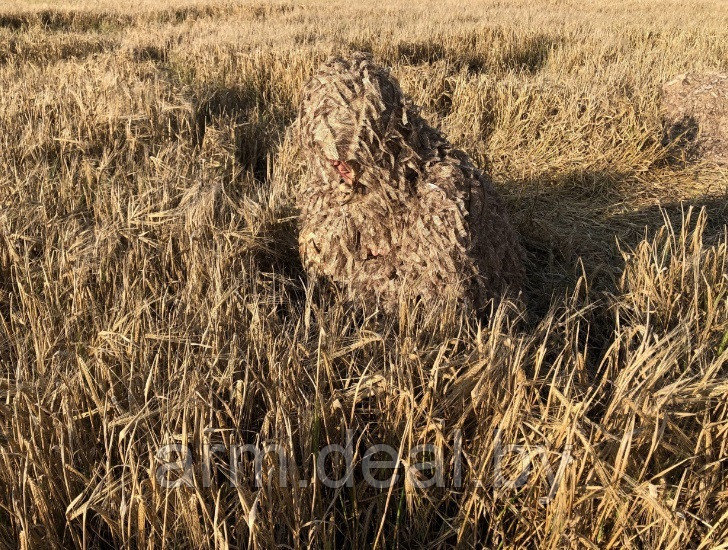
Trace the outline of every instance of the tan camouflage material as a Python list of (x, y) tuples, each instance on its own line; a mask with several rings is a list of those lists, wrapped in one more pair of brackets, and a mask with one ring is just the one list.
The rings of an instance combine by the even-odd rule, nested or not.
[(661, 108), (665, 124), (665, 142), (682, 146), (689, 155), (700, 157), (723, 166), (728, 166), (728, 73), (689, 73), (677, 76), (662, 86)]
[(295, 195), (300, 212), (299, 246), (304, 265), (314, 275), (323, 276), (346, 288), (352, 299), (377, 300), (387, 311), (396, 309), (402, 287), (427, 301), (450, 295), (480, 308), (506, 291), (517, 291), (523, 278), (522, 252), (506, 213), (488, 178), (473, 165), (465, 153), (452, 147), (446, 139), (419, 116), (417, 109), (406, 100), (396, 80), (366, 54), (357, 53), (346, 59), (336, 58), (326, 62), (305, 87), (297, 125), (301, 148), (306, 156), (307, 173)]

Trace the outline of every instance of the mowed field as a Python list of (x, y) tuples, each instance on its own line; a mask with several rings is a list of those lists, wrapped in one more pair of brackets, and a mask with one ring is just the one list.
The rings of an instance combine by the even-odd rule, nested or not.
[[(728, 548), (728, 256), (726, 236), (728, 171), (664, 145), (659, 105), (661, 83), (690, 71), (728, 71), (728, 5), (720, 0), (698, 2), (606, 0), (375, 2), (314, 1), (202, 2), (61, 1), (52, 3), (0, 1), (0, 546), (8, 548), (593, 548)], [(298, 258), (292, 188), (303, 170), (290, 133), (303, 83), (329, 54), (366, 50), (393, 73), (426, 118), (493, 175), (529, 258), (524, 304), (501, 304), (484, 320), (448, 305), (423, 304), (405, 296), (396, 318), (349, 305), (333, 291), (307, 279)], [(376, 470), (378, 485), (363, 475), (373, 444), (396, 449), (395, 467)], [(231, 460), (237, 446), (276, 447), (256, 462), (250, 454)], [(351, 451), (347, 454), (321, 452), (333, 443)]]

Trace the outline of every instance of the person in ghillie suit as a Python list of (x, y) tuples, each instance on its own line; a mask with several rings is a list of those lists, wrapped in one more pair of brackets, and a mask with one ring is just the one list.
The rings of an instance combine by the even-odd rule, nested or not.
[(377, 300), (387, 312), (395, 311), (402, 287), (427, 302), (449, 295), (479, 308), (506, 292), (517, 293), (523, 278), (522, 252), (503, 206), (487, 177), (473, 165), (465, 153), (453, 147), (440, 132), (429, 126), (403, 94), (397, 81), (366, 54), (356, 53), (348, 57), (328, 60), (305, 86), (297, 125), (300, 145), (307, 159), (307, 173), (295, 195), (300, 214), (299, 248), (305, 268), (314, 275), (323, 276), (344, 287), (352, 299)]

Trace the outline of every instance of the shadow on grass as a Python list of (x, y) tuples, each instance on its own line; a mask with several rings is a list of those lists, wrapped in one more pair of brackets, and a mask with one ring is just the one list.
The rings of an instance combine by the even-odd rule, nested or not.
[(700, 196), (685, 200), (651, 204), (640, 208), (629, 208), (635, 202), (624, 190), (641, 184), (632, 174), (599, 171), (587, 172), (578, 171), (552, 179), (547, 178), (522, 181), (505, 181), (504, 188), (518, 190), (513, 195), (505, 197), (513, 222), (521, 236), (521, 240), (528, 257), (526, 293), (530, 309), (537, 316), (544, 314), (555, 297), (567, 295), (573, 290), (580, 276), (586, 275), (591, 290), (615, 292), (624, 266), (621, 250), (632, 249), (645, 238), (651, 238), (668, 218), (677, 231), (681, 226), (683, 213), (691, 207), (697, 210), (705, 207), (708, 217), (708, 225), (704, 236), (706, 243), (714, 242), (720, 238), (728, 221), (728, 197), (721, 195)]
[(108, 32), (121, 29), (134, 24), (134, 17), (127, 15), (75, 10), (62, 10), (46, 9), (34, 12), (0, 14), (0, 28), (6, 28), (13, 31), (25, 30), (34, 27), (39, 27), (46, 31), (73, 32)]
[(193, 130), (193, 146), (202, 147), (208, 127), (233, 124), (235, 136), (235, 155), (238, 163), (253, 174), (258, 181), (267, 180), (271, 168), (269, 164), (274, 157), (275, 147), (279, 139), (292, 119), (293, 110), (289, 108), (273, 111), (267, 108), (260, 90), (251, 85), (235, 85), (231, 86), (219, 86), (198, 91), (193, 101), (194, 109)]
[(387, 65), (400, 64), (413, 65), (430, 64), (441, 61), (445, 61), (457, 70), (464, 69), (473, 74), (489, 72), (514, 71), (521, 71), (532, 74), (537, 73), (547, 62), (554, 48), (564, 42), (564, 36), (540, 32), (532, 33), (507, 33), (503, 28), (495, 27), (462, 34), (457, 48), (440, 44), (440, 38), (436, 37), (426, 40), (404, 41), (382, 48), (378, 37), (368, 37), (349, 42), (348, 49), (371, 53), (378, 61)]
[(63, 40), (51, 45), (43, 42), (35, 42), (31, 40), (26, 40), (22, 37), (18, 38), (12, 37), (6, 44), (0, 43), (0, 66), (7, 64), (13, 64), (21, 65), (28, 62), (48, 64), (70, 60), (82, 60), (108, 51), (116, 44), (113, 40), (92, 36), (86, 39), (85, 35), (73, 40)]
[[(634, 174), (600, 171), (578, 171), (553, 178), (504, 182), (504, 188), (514, 191), (504, 196), (513, 223), (520, 235), (527, 257), (527, 278), (524, 290), (526, 307), (525, 328), (531, 330), (550, 315), (555, 307), (557, 312), (571, 302), (580, 308), (579, 321), (585, 329), (576, 335), (584, 352), (585, 368), (589, 376), (596, 374), (602, 359), (614, 340), (615, 322), (613, 306), (615, 296), (620, 296), (619, 282), (625, 267), (623, 253), (633, 249), (646, 238), (651, 240), (668, 219), (676, 233), (680, 231), (684, 214), (692, 207), (696, 211), (706, 208), (707, 224), (703, 237), (706, 244), (711, 245), (720, 240), (728, 223), (728, 196), (720, 195), (701, 196), (682, 201), (672, 201), (636, 207), (636, 193), (629, 191), (640, 183)], [(583, 275), (587, 284), (578, 284)]]
[(226, 6), (192, 6), (170, 8), (152, 12), (146, 16), (131, 15), (116, 13), (86, 10), (46, 9), (13, 13), (0, 14), (0, 28), (6, 28), (13, 31), (24, 30), (33, 27), (39, 27), (46, 31), (65, 32), (108, 32), (121, 29), (133, 25), (140, 20), (149, 19), (159, 23), (180, 24), (205, 18), (223, 17), (235, 13), (238, 8), (234, 5)]

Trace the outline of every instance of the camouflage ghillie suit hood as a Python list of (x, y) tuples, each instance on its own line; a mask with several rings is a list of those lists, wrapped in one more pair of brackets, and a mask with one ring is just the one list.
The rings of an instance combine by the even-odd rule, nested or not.
[(402, 287), (427, 301), (450, 295), (480, 307), (508, 289), (517, 290), (522, 278), (521, 251), (504, 209), (486, 177), (458, 150), (418, 115), (416, 108), (408, 103), (395, 79), (384, 69), (372, 63), (370, 56), (358, 53), (347, 59), (336, 58), (326, 62), (305, 87), (297, 125), (308, 172), (295, 196), (301, 213), (299, 243), (304, 264), (310, 272), (330, 279), (346, 288), (353, 299), (379, 300), (386, 310), (394, 310)]

